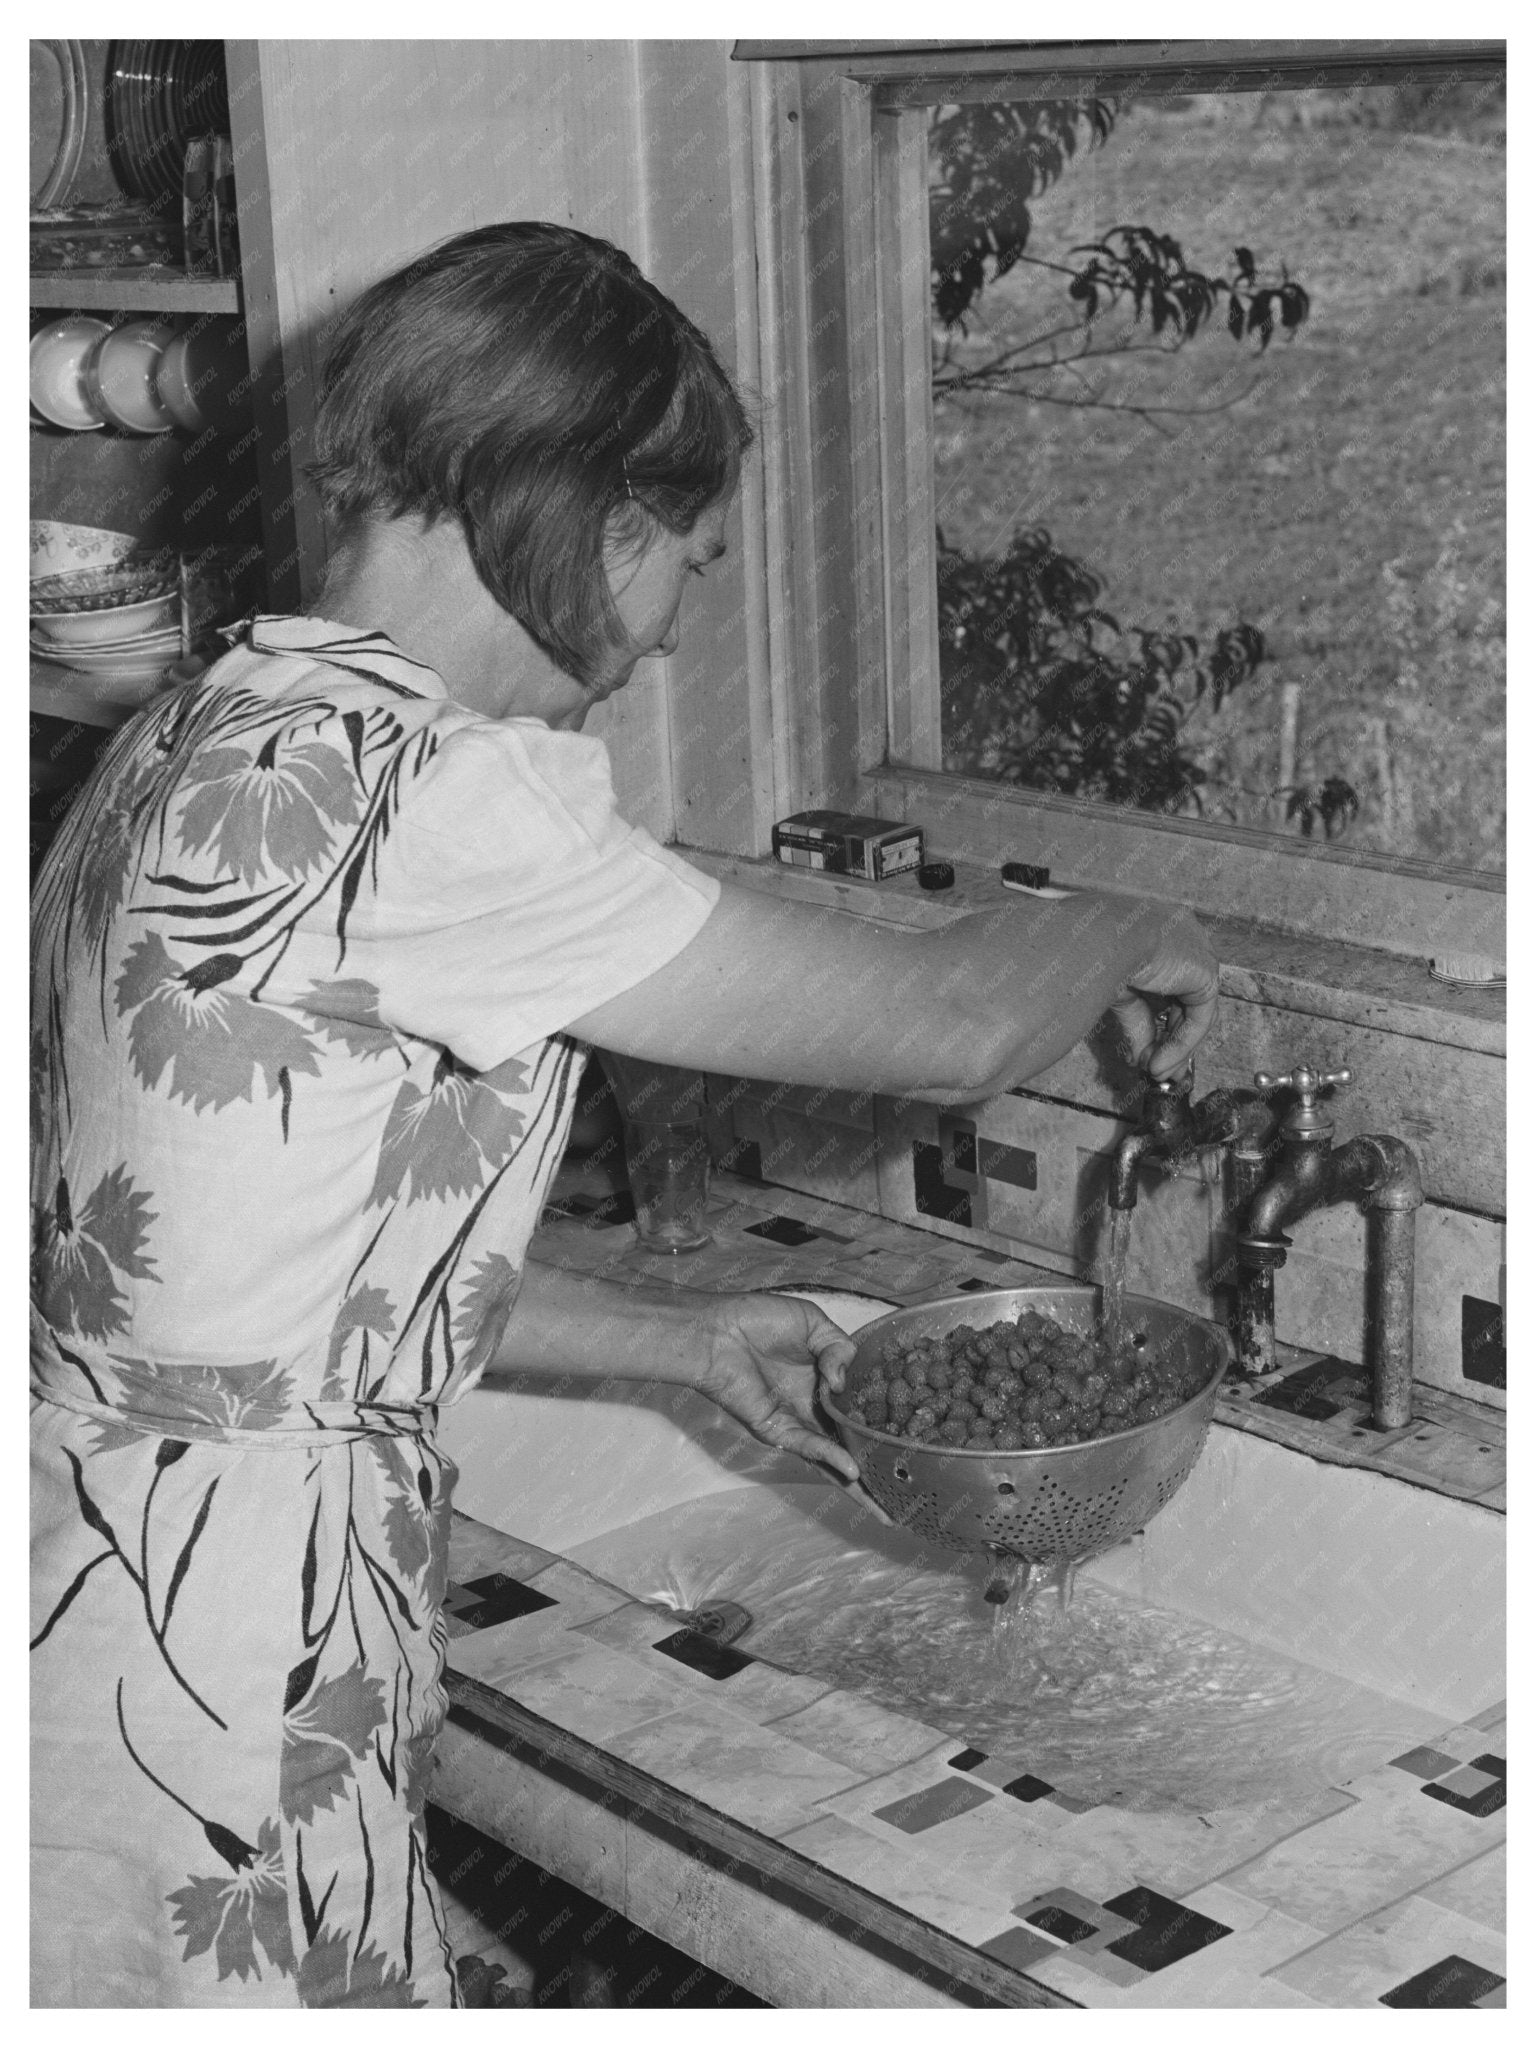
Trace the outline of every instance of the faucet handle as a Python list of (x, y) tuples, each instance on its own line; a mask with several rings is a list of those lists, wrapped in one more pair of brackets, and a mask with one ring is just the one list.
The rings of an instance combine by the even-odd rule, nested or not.
[(1193, 1087), (1193, 1058), (1187, 1058), (1180, 1067), (1156, 1080), (1145, 1074), (1145, 1067), (1154, 1052), (1172, 1036), (1182, 1016), (1182, 1012), (1177, 1004), (1169, 1003), (1158, 1008), (1154, 1014), (1152, 1042), (1143, 1056), (1143, 1072), (1147, 1091), (1150, 1096), (1165, 1098), (1175, 1095), (1189, 1096)]
[(1352, 1080), (1352, 1071), (1346, 1067), (1333, 1072), (1320, 1072), (1301, 1064), (1289, 1074), (1272, 1075), (1261, 1071), (1254, 1074), (1254, 1084), (1261, 1092), (1270, 1092), (1283, 1088), (1292, 1088), (1306, 1100), (1312, 1099), (1321, 1089), (1346, 1084)]
[(1193, 1089), (1193, 1060), (1188, 1060), (1179, 1068), (1156, 1080), (1147, 1079), (1146, 1088), (1149, 1096), (1164, 1098), (1177, 1096), (1190, 1097)]
[(1317, 1098), (1321, 1091), (1346, 1084), (1352, 1080), (1352, 1071), (1345, 1066), (1331, 1072), (1315, 1070), (1303, 1064), (1287, 1074), (1273, 1075), (1261, 1071), (1254, 1074), (1255, 1087), (1266, 1093), (1285, 1088), (1294, 1089), (1299, 1100), (1286, 1120), (1285, 1129), (1292, 1133), (1332, 1130), (1331, 1120), (1318, 1109)]

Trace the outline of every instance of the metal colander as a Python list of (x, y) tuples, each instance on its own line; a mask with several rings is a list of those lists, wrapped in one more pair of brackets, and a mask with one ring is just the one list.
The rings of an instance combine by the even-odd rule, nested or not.
[[(1203, 1448), (1231, 1351), (1225, 1332), (1191, 1315), (1141, 1297), (1126, 1296), (1127, 1325), (1146, 1336), (1151, 1354), (1206, 1369), (1201, 1391), (1167, 1415), (1087, 1443), (1011, 1451), (966, 1450), (917, 1444), (859, 1423), (826, 1401), (840, 1440), (857, 1460), (864, 1487), (893, 1521), (951, 1550), (1003, 1552), (1033, 1563), (1076, 1562), (1104, 1552), (1142, 1528), (1183, 1486)], [(1072, 1332), (1094, 1333), (1100, 1296), (1095, 1288), (1025, 1287), (963, 1294), (896, 1311), (862, 1327), (845, 1385), (851, 1394), (871, 1375), (889, 1338), (944, 1336), (963, 1323), (977, 1329), (1013, 1319), (1031, 1307)]]

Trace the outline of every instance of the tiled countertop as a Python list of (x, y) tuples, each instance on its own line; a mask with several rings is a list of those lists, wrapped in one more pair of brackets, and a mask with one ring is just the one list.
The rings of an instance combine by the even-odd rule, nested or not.
[[(726, 1832), (731, 1853), (755, 1870), (801, 1872), (803, 1893), (891, 1940), (891, 1916), (940, 1948), (957, 1981), (988, 2003), (1196, 2007), (1494, 2006), (1504, 2003), (1504, 1710), (1435, 1731), (1387, 1763), (1294, 1805), (1222, 1808), (1207, 1814), (1137, 1813), (1071, 1799), (1012, 1760), (990, 1758), (950, 1731), (738, 1651), (702, 1656), (669, 1612), (636, 1600), (566, 1560), (459, 1516), (451, 1558), (449, 1686), (458, 1706), (514, 1732), (555, 1728), (601, 1769), (603, 1784), (669, 1800), (671, 1825)], [(711, 1206), (712, 1248), (674, 1264), (679, 1281), (712, 1289), (816, 1284), (908, 1303), (965, 1288), (1059, 1282), (1060, 1276), (811, 1198), (723, 1178)], [(1333, 1460), (1360, 1463), (1491, 1506), (1501, 1481), (1475, 1418), (1438, 1418), (1365, 1442), (1344, 1367), (1300, 1357), (1287, 1361), (1294, 1399), (1280, 1405), (1234, 1390), (1221, 1417)], [(540, 1259), (611, 1277), (655, 1280), (659, 1263), (638, 1254), (629, 1225), (593, 1213), (549, 1218), (532, 1248)]]
[[(500, 1726), (579, 1775), (585, 1754), (597, 1788), (661, 1811), (667, 1821), (755, 1873), (794, 1880), (810, 1903), (890, 1941), (892, 1913), (910, 1924), (908, 1950), (991, 2004), (1039, 2004), (1041, 1992), (1083, 2006), (1261, 2007), (1486, 2006), (1503, 2004), (1505, 1738), (1502, 1707), (1441, 1731), (1377, 1769), (1297, 1803), (1185, 1813), (1135, 1813), (1070, 1798), (1010, 1760), (988, 1758), (962, 1738), (830, 1685), (682, 1635), (675, 1614), (633, 1599), (567, 1560), (457, 1516), (449, 1565), (449, 1690), (457, 1711)], [(576, 1738), (560, 1751), (550, 1731)]]

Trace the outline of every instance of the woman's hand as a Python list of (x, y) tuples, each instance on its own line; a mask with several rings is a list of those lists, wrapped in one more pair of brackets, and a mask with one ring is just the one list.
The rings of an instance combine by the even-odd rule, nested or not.
[(859, 1469), (850, 1454), (816, 1422), (813, 1405), (818, 1375), (829, 1391), (839, 1391), (856, 1346), (824, 1313), (805, 1301), (773, 1294), (744, 1294), (717, 1297), (708, 1319), (705, 1363), (694, 1384), (763, 1442), (825, 1465), (842, 1477), (856, 1481)]
[[(1202, 930), (1192, 916), (1145, 903), (1149, 942), (1146, 960), (1133, 972), (1110, 1007), (1124, 1031), (1131, 1062), (1145, 1065), (1150, 1078), (1157, 1080), (1175, 1072), (1187, 1062), (1214, 1020), (1219, 994), (1219, 965)], [(1159, 1044), (1156, 1039), (1158, 1014), (1171, 1009), (1177, 1018), (1173, 1030)]]

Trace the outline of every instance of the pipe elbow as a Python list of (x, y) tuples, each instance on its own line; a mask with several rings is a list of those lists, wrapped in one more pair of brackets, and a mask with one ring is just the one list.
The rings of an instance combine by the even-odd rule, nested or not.
[(1366, 1198), (1368, 1208), (1388, 1212), (1409, 1212), (1423, 1205), (1424, 1198), (1420, 1166), (1415, 1152), (1405, 1141), (1390, 1135), (1371, 1134), (1358, 1141), (1372, 1150), (1380, 1164), (1380, 1174)]

